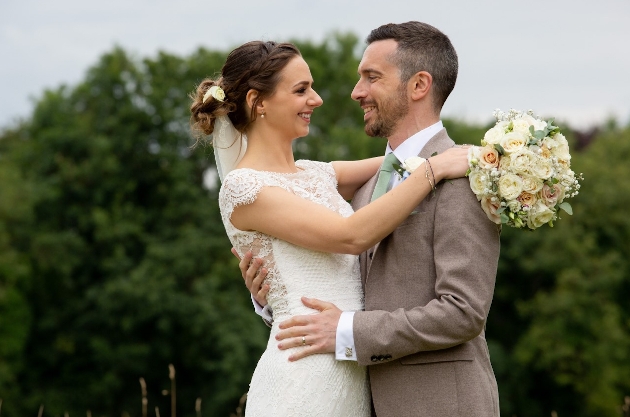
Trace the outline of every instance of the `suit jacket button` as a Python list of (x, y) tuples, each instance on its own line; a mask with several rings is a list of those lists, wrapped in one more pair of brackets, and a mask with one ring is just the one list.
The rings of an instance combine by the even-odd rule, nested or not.
[(388, 360), (392, 358), (392, 356), (388, 354), (383, 357), (385, 358), (383, 359)]
[(383, 355), (379, 355), (377, 358), (379, 362), (380, 361), (384, 360), (384, 356)]
[(377, 356), (373, 355), (372, 357), (371, 355), (371, 361), (373, 362), (377, 362), (378, 360)]

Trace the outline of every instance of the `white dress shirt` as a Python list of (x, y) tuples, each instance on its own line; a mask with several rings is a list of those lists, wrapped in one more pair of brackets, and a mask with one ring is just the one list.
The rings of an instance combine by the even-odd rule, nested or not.
[[(336, 348), (335, 355), (337, 360), (357, 360), (353, 331), (353, 320), (355, 312), (349, 311), (342, 312), (338, 324), (336, 334)], [(385, 155), (393, 152), (399, 161), (403, 162), (408, 158), (417, 156), (432, 137), (444, 128), (441, 121), (438, 122), (424, 129), (407, 139), (394, 150), (392, 150), (389, 144), (387, 145)], [(392, 188), (398, 185), (402, 180), (399, 176), (393, 175)]]

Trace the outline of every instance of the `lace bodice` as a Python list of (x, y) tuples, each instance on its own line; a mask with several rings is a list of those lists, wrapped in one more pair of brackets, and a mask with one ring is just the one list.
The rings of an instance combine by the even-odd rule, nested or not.
[(250, 249), (255, 256), (263, 259), (268, 270), (266, 281), (270, 286), (267, 301), (273, 309), (274, 322), (267, 347), (258, 363), (251, 382), (246, 405), (246, 417), (286, 416), (333, 417), (368, 417), (370, 413), (370, 401), (366, 369), (353, 361), (337, 361), (332, 354), (313, 355), (292, 363), (287, 358), (295, 349), (279, 350), (274, 336), (278, 333), (278, 323), (294, 315), (316, 313), (301, 304), (301, 297), (306, 296), (332, 302), (343, 310), (359, 310), (364, 307), (357, 256), (320, 252), (306, 249), (262, 233), (238, 230), (229, 220), (236, 207), (254, 202), (265, 187), (278, 187), (336, 212), (342, 216), (350, 216), (353, 212), (351, 207), (338, 193), (335, 173), (331, 164), (309, 161), (296, 161), (300, 172), (287, 174), (241, 169), (231, 171), (224, 179), (219, 197), (222, 219), (231, 242), (241, 256)]
[(225, 178), (220, 191), (219, 200), (222, 219), (231, 242), (241, 256), (250, 249), (256, 257), (263, 259), (268, 270), (266, 281), (270, 286), (268, 301), (274, 312), (275, 321), (297, 314), (304, 314), (309, 312), (300, 301), (301, 295), (335, 302), (339, 308), (347, 310), (362, 309), (361, 289), (357, 257), (352, 255), (334, 254), (309, 250), (258, 232), (238, 230), (230, 221), (231, 214), (237, 206), (253, 203), (263, 187), (279, 187), (296, 195), (328, 208), (346, 217), (354, 213), (351, 207), (337, 192), (336, 174), (330, 163), (301, 160), (296, 162), (300, 172), (289, 174), (242, 169), (231, 171)]

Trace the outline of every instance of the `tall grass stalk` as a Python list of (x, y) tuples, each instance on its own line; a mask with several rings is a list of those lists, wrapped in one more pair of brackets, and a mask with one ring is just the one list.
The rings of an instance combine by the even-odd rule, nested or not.
[(144, 378), (141, 377), (139, 380), (141, 386), (142, 404), (142, 417), (147, 417), (147, 410), (148, 404), (147, 393), (146, 384)]

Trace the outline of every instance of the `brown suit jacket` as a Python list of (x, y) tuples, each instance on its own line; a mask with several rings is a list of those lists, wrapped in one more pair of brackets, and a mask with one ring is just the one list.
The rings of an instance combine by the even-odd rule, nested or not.
[[(429, 417), (482, 417), (499, 416), (498, 391), (485, 339), (484, 330), (493, 295), (499, 252), (499, 232), (496, 225), (489, 220), (469, 187), (468, 178), (440, 182), (437, 187), (397, 229), (378, 244), (360, 256), (361, 271), (365, 294), (365, 310), (355, 313), (353, 328), (358, 364), (368, 365), (374, 408), (378, 417), (424, 416)], [(426, 158), (455, 145), (443, 129), (429, 141), (419, 155)], [(357, 209), (369, 203), (376, 181), (376, 175), (358, 191), (352, 205)]]

